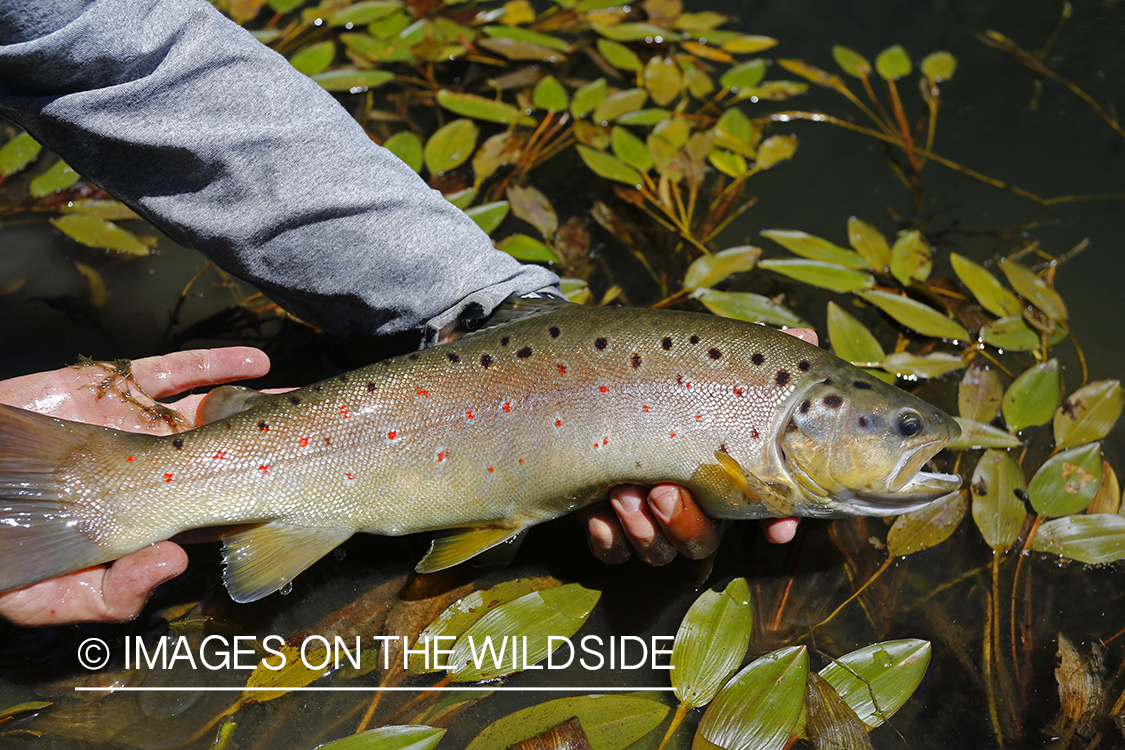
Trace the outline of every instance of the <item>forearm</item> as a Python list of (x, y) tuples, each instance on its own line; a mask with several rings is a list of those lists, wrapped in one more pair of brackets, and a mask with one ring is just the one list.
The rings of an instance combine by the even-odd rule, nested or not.
[[(97, 0), (84, 7), (65, 1), (0, 0), (0, 110), (82, 173), (131, 206), (180, 243), (197, 249), (236, 275), (251, 282), (301, 318), (339, 333), (385, 334), (448, 322), (467, 304), (489, 309), (509, 294), (528, 292), (557, 282), (546, 269), (522, 265), (493, 247), (486, 234), (391, 154), (376, 145), (326, 92), (201, 0)], [(20, 26), (11, 19), (36, 18)]]

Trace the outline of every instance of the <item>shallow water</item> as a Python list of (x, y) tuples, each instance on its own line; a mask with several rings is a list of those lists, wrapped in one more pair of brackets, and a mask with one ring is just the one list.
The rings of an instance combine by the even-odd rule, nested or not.
[[(890, 724), (871, 735), (876, 747), (995, 747), (981, 671), (991, 556), (969, 520), (942, 546), (898, 562), (829, 626), (809, 631), (878, 567), (886, 555), (868, 541), (885, 537), (882, 521), (804, 523), (797, 544), (770, 548), (751, 523), (729, 530), (711, 580), (747, 575), (755, 603), (754, 654), (799, 642), (811, 646), (814, 664), (877, 640), (910, 637), (933, 641), (933, 657), (925, 682)], [(843, 44), (871, 57), (894, 42), (905, 46), (914, 60), (940, 48), (952, 52), (960, 63), (955, 78), (944, 86), (935, 151), (962, 164), (1044, 196), (1125, 193), (1125, 144), (1086, 105), (1056, 84), (1046, 82), (1037, 112), (1028, 107), (1034, 76), (1007, 56), (980, 43), (973, 35), (992, 28), (1035, 50), (1059, 18), (1056, 3), (890, 2), (815, 3), (789, 1), (708, 4), (741, 18), (733, 27), (783, 40), (771, 57), (795, 57), (832, 71), (831, 45)], [(373, 635), (381, 626), (387, 597), (370, 593), (397, 580), (424, 551), (424, 541), (363, 538), (349, 540), (343, 560), (326, 559), (297, 579), (293, 593), (246, 606), (232, 605), (219, 586), (215, 547), (198, 546), (187, 579), (165, 588), (138, 622), (125, 626), (92, 626), (28, 632), (5, 629), (0, 656), (0, 706), (48, 696), (59, 703), (19, 727), (47, 731), (50, 747), (99, 746), (101, 738), (139, 747), (173, 747), (201, 732), (195, 746), (207, 747), (216, 730), (200, 731), (234, 700), (234, 694), (132, 694), (101, 698), (74, 694), (73, 685), (93, 683), (73, 658), (79, 642), (94, 635), (115, 643), (140, 634), (151, 644), (164, 629), (160, 608), (198, 601), (211, 622), (185, 632), (288, 636), (299, 631)], [(141, 357), (174, 346), (215, 344), (215, 335), (181, 341), (168, 338), (168, 317), (182, 289), (204, 261), (163, 239), (158, 256), (126, 262), (77, 246), (44, 225), (0, 226), (0, 282), (29, 275), (28, 285), (0, 300), (3, 377), (65, 365), (80, 353), (100, 358)], [(928, 200), (922, 229), (940, 252), (936, 273), (948, 274), (949, 250), (983, 261), (1013, 248), (1005, 239), (1025, 235), (1056, 256), (1088, 237), (1091, 247), (1061, 269), (1056, 280), (1094, 380), (1125, 373), (1125, 255), (1125, 203), (1119, 201), (1069, 203), (1041, 214), (1032, 203), (929, 164), (924, 173)], [(1006, 664), (1020, 664), (1020, 736), (1005, 747), (1050, 747), (1058, 693), (1053, 671), (1059, 631), (1086, 652), (1124, 627), (1120, 565), (1098, 570), (1030, 556), (1022, 560), (1013, 607), (1012, 580), (1018, 561), (1006, 558), (998, 577), (1005, 629), (1012, 613), (1027, 632), (1015, 657), (1007, 645)], [(797, 133), (801, 145), (793, 162), (755, 178), (757, 202), (725, 236), (726, 244), (756, 243), (761, 228), (797, 228), (843, 243), (846, 218), (854, 214), (892, 233), (887, 209), (909, 216), (912, 204), (870, 140), (823, 124), (775, 125), (772, 133)], [(480, 572), (479, 586), (526, 575), (551, 575), (605, 592), (582, 633), (671, 636), (699, 590), (700, 567), (682, 562), (665, 569), (605, 568), (589, 558), (575, 523), (566, 518), (535, 531), (511, 567)], [(1049, 58), (1050, 66), (1112, 110), (1125, 111), (1125, 6), (1080, 2)], [(239, 710), (232, 747), (308, 748), (354, 730), (371, 700), (370, 694), (300, 694)], [(308, 382), (374, 355), (320, 342), (297, 327), (272, 324), (248, 339), (267, 345), (276, 363), (270, 384)], [(510, 686), (667, 687), (665, 672), (573, 669), (549, 674), (530, 672), (509, 679)], [(456, 717), (440, 747), (462, 747), (487, 724), (518, 708), (556, 696), (528, 691), (489, 696)], [(194, 287), (172, 333), (225, 308), (231, 296), (210, 274)], [(170, 673), (120, 676), (152, 685), (241, 685), (246, 674), (182, 669)], [(84, 288), (73, 259), (101, 269), (112, 296), (95, 316), (78, 303)], [(816, 89), (790, 106), (841, 113), (853, 111), (833, 93)], [(788, 302), (822, 329), (824, 300), (797, 290)], [(1120, 427), (1105, 443), (1106, 456), (1119, 471), (1124, 467)], [(1105, 665), (1112, 677), (1125, 659), (1119, 638), (1106, 646)], [(1080, 379), (1071, 346), (1056, 347), (1071, 385)], [(926, 396), (948, 406), (953, 389), (948, 383), (926, 390)], [(773, 294), (783, 288), (755, 277), (740, 287)], [(476, 572), (458, 571), (437, 581), (449, 591)], [(376, 721), (407, 699), (389, 695), (375, 712)], [(1099, 747), (1124, 747), (1125, 738), (1110, 731)], [(348, 605), (351, 619), (330, 625), (326, 619)], [(23, 747), (24, 738), (0, 737), (0, 747)], [(1119, 675), (1107, 694), (1112, 702), (1123, 690)], [(678, 747), (688, 747), (691, 734), (681, 731)], [(1030, 230), (1017, 229), (1033, 219), (1044, 222)], [(654, 748), (660, 730), (642, 744)]]

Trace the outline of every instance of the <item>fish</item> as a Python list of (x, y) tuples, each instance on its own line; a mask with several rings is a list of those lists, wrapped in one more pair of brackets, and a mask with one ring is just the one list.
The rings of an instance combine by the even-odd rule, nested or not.
[(958, 490), (962, 479), (922, 468), (961, 430), (946, 413), (811, 344), (765, 326), (698, 313), (623, 307), (600, 308), (554, 303), (449, 343), (383, 361), (286, 393), (269, 395), (236, 386), (217, 387), (200, 404), (203, 426), (166, 436), (136, 434), (53, 418), (6, 406), (0, 410), (0, 590), (9, 590), (115, 559), (190, 529), (230, 526), (223, 538), (224, 581), (235, 602), (253, 602), (279, 589), (356, 532), (385, 535), (437, 532), (418, 572), (448, 568), (516, 537), (529, 527), (575, 511), (621, 484), (675, 483), (686, 487), (711, 518), (886, 516), (915, 510)]

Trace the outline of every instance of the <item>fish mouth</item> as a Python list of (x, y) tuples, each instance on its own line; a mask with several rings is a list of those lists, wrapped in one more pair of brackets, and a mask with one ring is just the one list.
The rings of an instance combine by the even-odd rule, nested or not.
[(922, 470), (922, 466), (932, 459), (945, 445), (946, 440), (938, 439), (920, 445), (905, 453), (882, 486), (855, 493), (851, 498), (842, 499), (841, 505), (849, 510), (872, 516), (883, 516), (896, 515), (920, 509), (953, 493), (961, 487), (962, 479), (957, 475)]

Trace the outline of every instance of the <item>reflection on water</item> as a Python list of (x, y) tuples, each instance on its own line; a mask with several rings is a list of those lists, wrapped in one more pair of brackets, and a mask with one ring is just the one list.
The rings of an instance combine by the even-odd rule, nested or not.
[[(565, 519), (535, 530), (512, 566), (495, 570), (447, 572), (408, 586), (407, 570), (423, 551), (424, 541), (353, 538), (344, 558), (323, 560), (297, 580), (293, 593), (245, 606), (232, 605), (221, 587), (215, 547), (198, 546), (189, 575), (164, 590), (135, 624), (4, 632), (0, 705), (39, 699), (58, 701), (35, 719), (9, 725), (48, 733), (50, 747), (116, 746), (171, 748), (193, 739), (200, 748), (231, 731), (231, 748), (306, 748), (383, 721), (439, 723), (450, 728), (440, 747), (463, 747), (487, 724), (516, 709), (556, 696), (529, 692), (419, 700), (408, 694), (295, 694), (251, 705), (236, 693), (74, 693), (75, 685), (243, 685), (247, 673), (198, 669), (124, 670), (121, 664), (90, 675), (74, 661), (79, 643), (103, 637), (119, 657), (129, 636), (153, 643), (168, 632), (161, 613), (177, 623), (172, 632), (190, 638), (313, 634), (363, 637), (423, 626), (459, 593), (519, 576), (548, 575), (604, 591), (582, 634), (673, 635), (707, 571), (686, 561), (655, 571), (636, 564), (611, 569), (592, 561), (573, 521)], [(886, 527), (879, 519), (803, 523), (797, 542), (779, 549), (765, 544), (752, 523), (731, 528), (708, 581), (739, 575), (749, 578), (755, 610), (752, 655), (799, 642), (808, 644), (814, 666), (862, 645), (889, 638), (924, 638), (934, 642), (930, 672), (915, 695), (873, 739), (876, 747), (995, 747), (994, 721), (1013, 739), (1007, 747), (1051, 746), (1060, 704), (1054, 670), (1060, 632), (1086, 657), (1104, 652), (1109, 704), (1121, 694), (1122, 593), (1119, 568), (1092, 569), (1039, 557), (1005, 557), (994, 572), (992, 555), (968, 521), (942, 546), (895, 563), (828, 625), (813, 628), (883, 565)], [(960, 61), (956, 78), (946, 88), (935, 150), (963, 164), (1045, 196), (1125, 192), (1125, 143), (1070, 93), (1048, 81), (1036, 112), (1028, 108), (1034, 76), (972, 35), (993, 28), (1035, 50), (1059, 18), (1056, 4), (941, 2), (770, 3), (749, 1), (711, 6), (741, 18), (735, 27), (783, 40), (776, 57), (795, 57), (831, 69), (830, 47), (838, 42), (869, 55), (898, 42), (915, 56), (946, 48)], [(183, 342), (168, 337), (228, 306), (231, 293), (206, 275), (170, 327), (167, 315), (202, 261), (165, 240), (160, 255), (129, 262), (106, 259), (35, 225), (0, 227), (0, 281), (29, 275), (26, 288), (1, 298), (5, 376), (61, 366), (81, 353), (106, 358), (145, 356), (164, 346), (212, 343), (214, 332)], [(1055, 255), (1089, 237), (1092, 247), (1062, 270), (1057, 279), (1094, 380), (1125, 373), (1122, 335), (1125, 228), (1121, 201), (1067, 204), (1041, 214), (1029, 202), (929, 166), (922, 229), (939, 250), (938, 273), (948, 274), (948, 250), (981, 260), (1010, 248), (1012, 239), (1035, 239)], [(798, 132), (802, 150), (789, 166), (760, 177), (757, 204), (726, 232), (727, 245), (754, 242), (763, 228), (794, 227), (841, 242), (844, 219), (855, 214), (892, 232), (894, 215), (909, 215), (913, 207), (870, 140), (822, 125), (786, 124), (773, 132)], [(1125, 109), (1125, 9), (1112, 2), (1078, 6), (1047, 62), (1118, 112)], [(274, 383), (303, 383), (358, 362), (296, 328), (270, 325), (259, 336), (275, 356)], [(650, 669), (597, 671), (575, 668), (553, 673), (529, 671), (506, 682), (511, 686), (667, 687), (667, 673)], [(84, 281), (71, 262), (75, 258), (100, 269), (112, 295), (97, 314), (81, 303)], [(327, 677), (328, 684), (371, 685), (382, 679), (427, 684), (364, 662), (364, 668)], [(823, 300), (798, 289), (788, 302), (823, 329)], [(815, 88), (799, 106), (840, 112), (835, 95)], [(947, 406), (954, 396), (950, 383), (938, 383), (924, 395)], [(1120, 430), (1104, 442), (1109, 462), (1121, 467)], [(1073, 351), (1063, 345), (1064, 378), (1075, 381)], [(1125, 740), (1111, 731), (1100, 747), (1120, 747)], [(0, 746), (22, 746), (26, 738), (0, 736)], [(1054, 746), (1086, 747), (1087, 737)], [(583, 195), (572, 210), (587, 211)]]

